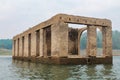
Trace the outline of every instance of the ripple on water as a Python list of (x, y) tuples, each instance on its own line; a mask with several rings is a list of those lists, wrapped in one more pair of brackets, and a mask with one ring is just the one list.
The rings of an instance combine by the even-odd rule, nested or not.
[(115, 56), (113, 59), (113, 65), (102, 65), (104, 64), (96, 65), (53, 65), (43, 64), (39, 64), (27, 62), (25, 62), (14, 60), (11, 59), (11, 56), (0, 56), (0, 63), (1, 61), (0, 70), (0, 80), (92, 80), (90, 79), (97, 80), (120, 80), (120, 57)]

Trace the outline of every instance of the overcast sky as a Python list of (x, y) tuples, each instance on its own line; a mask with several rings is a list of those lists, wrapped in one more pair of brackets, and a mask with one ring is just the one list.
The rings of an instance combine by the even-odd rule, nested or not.
[(85, 16), (91, 17), (104, 18), (110, 19), (112, 22), (113, 30), (119, 30), (120, 32), (120, 0), (0, 0), (0, 39), (3, 38), (11, 38), (17, 34), (22, 32), (29, 28), (42, 22), (46, 20), (59, 13), (65, 13), (74, 15)]

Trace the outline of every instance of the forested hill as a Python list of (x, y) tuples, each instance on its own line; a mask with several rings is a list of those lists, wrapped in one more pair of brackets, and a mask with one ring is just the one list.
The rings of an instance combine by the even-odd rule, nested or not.
[[(112, 34), (113, 48), (114, 49), (120, 49), (120, 32), (118, 31), (113, 31)], [(8, 49), (12, 49), (12, 39), (0, 39), (0, 48)], [(81, 42), (80, 46), (81, 44), (81, 49), (85, 49), (86, 47), (87, 38), (87, 34), (85, 33), (83, 33), (81, 37), (81, 39), (80, 44)], [(102, 47), (102, 33), (101, 32), (97, 32), (97, 47), (100, 48)]]
[(0, 48), (8, 49), (12, 49), (12, 39), (0, 39)]
[(113, 49), (120, 49), (120, 32), (118, 31), (113, 31), (112, 35), (113, 45)]

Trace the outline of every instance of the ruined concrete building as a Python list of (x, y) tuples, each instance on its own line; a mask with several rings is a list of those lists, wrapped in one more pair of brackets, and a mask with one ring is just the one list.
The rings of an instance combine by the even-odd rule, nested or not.
[[(16, 59), (26, 61), (39, 62), (43, 63), (56, 64), (112, 64), (112, 30), (111, 21), (106, 19), (101, 19), (88, 17), (76, 16), (63, 14), (60, 14), (56, 15), (50, 19), (35, 26), (31, 28), (20, 34), (16, 35), (13, 39), (13, 59)], [(103, 49), (102, 56), (98, 57), (96, 56), (97, 50), (97, 40), (96, 38), (97, 28), (99, 28), (102, 34), (102, 43)], [(80, 52), (80, 41), (83, 31), (87, 30), (87, 39), (86, 56), (82, 56)], [(68, 24), (80, 24), (88, 26), (86, 27), (75, 29), (68, 27)]]

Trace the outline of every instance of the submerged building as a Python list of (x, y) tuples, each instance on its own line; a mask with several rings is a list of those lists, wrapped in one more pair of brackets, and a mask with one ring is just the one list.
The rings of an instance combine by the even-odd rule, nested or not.
[[(39, 62), (43, 63), (56, 64), (112, 64), (112, 30), (111, 21), (106, 19), (101, 19), (88, 17), (76, 16), (64, 14), (59, 14), (52, 17), (52, 18), (33, 27), (29, 29), (24, 32), (17, 35), (13, 37), (13, 59), (16, 59), (26, 61)], [(80, 41), (82, 33), (86, 30), (87, 32), (87, 38), (86, 55), (84, 56), (80, 55), (82, 54), (80, 50)], [(102, 56), (97, 57), (97, 28), (101, 31), (102, 35)], [(68, 24), (75, 24), (82, 25), (86, 25), (86, 27), (74, 29), (69, 27)]]

